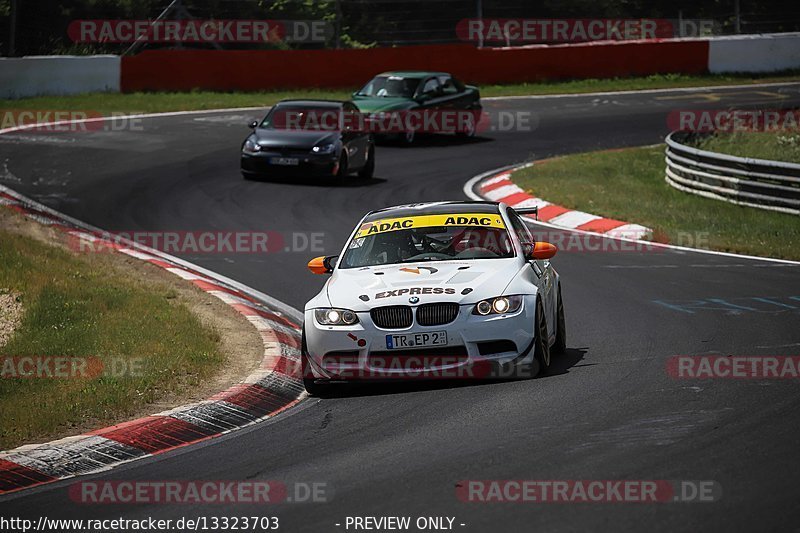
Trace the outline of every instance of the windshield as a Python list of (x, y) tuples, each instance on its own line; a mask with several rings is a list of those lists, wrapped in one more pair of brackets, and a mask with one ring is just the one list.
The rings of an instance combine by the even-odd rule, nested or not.
[(414, 78), (405, 78), (397, 76), (379, 76), (374, 78), (356, 93), (361, 96), (396, 97), (412, 98), (421, 80)]
[(473, 214), (433, 215), (381, 220), (365, 223), (354, 236), (339, 264), (340, 269), (400, 263), (451, 260), (493, 259), (515, 257), (513, 246), (499, 214)]
[(258, 126), (265, 129), (283, 129), (317, 131), (338, 131), (340, 124), (341, 109), (335, 107), (327, 106), (316, 107), (293, 105), (274, 106)]

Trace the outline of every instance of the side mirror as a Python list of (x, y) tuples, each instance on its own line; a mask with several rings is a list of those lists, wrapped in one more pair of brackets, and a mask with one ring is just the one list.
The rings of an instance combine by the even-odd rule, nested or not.
[(249, 128), (254, 129), (258, 127), (259, 122), (255, 120), (251, 122), (248, 125)]
[(308, 267), (311, 272), (315, 274), (327, 274), (332, 272), (337, 262), (338, 256), (321, 256), (313, 259), (308, 263)]
[(556, 255), (557, 249), (555, 245), (545, 242), (537, 242), (532, 245), (528, 244), (523, 246), (523, 249), (526, 259), (531, 260), (546, 260), (550, 259)]

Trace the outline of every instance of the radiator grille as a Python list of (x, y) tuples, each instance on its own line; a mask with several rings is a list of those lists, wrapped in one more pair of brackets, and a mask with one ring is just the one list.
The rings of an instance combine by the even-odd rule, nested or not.
[(419, 306), (417, 310), (417, 324), (424, 326), (435, 326), (447, 324), (455, 320), (459, 311), (459, 305), (456, 303), (432, 303)]
[(388, 306), (371, 309), (370, 313), (372, 320), (377, 327), (388, 329), (399, 329), (411, 326), (413, 319), (412, 309), (408, 306)]

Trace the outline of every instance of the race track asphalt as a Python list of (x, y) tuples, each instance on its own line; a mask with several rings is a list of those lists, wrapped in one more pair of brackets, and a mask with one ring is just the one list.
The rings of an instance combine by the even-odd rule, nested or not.
[[(454, 516), (457, 531), (689, 530), (722, 531), (795, 531), (800, 525), (800, 382), (796, 380), (676, 380), (665, 373), (667, 357), (681, 354), (800, 355), (800, 266), (673, 250), (654, 252), (564, 250), (552, 261), (562, 277), (568, 328), (568, 353), (556, 360), (550, 376), (530, 381), (388, 386), (345, 389), (332, 398), (310, 399), (275, 420), (220, 438), (84, 478), (122, 480), (272, 480), (326, 483), (331, 501), (324, 503), (286, 503), (270, 507), (246, 505), (79, 505), (66, 492), (72, 479), (0, 498), (2, 516), (80, 518), (276, 515), (284, 532), (343, 530), (346, 516)], [(269, 254), (178, 254), (301, 309), (325, 280), (305, 270), (311, 256), (336, 253), (364, 211), (396, 204), (464, 198), (462, 187), (471, 176), (507, 164), (561, 154), (660, 142), (668, 131), (666, 116), (673, 109), (800, 106), (800, 84), (767, 87), (484, 101), (487, 110), (530, 119), (531, 131), (489, 131), (467, 142), (447, 136), (425, 139), (413, 147), (378, 146), (376, 179), (335, 187), (319, 182), (247, 182), (238, 175), (238, 149), (256, 112), (241, 111), (149, 118), (129, 130), (53, 134), (34, 132), (0, 135), (1, 182), (56, 209), (104, 229), (123, 231), (217, 230), (322, 233), (322, 252), (302, 250)], [(463, 503), (456, 496), (456, 483), (471, 479), (622, 479), (717, 480), (724, 493), (714, 503), (602, 504)]]

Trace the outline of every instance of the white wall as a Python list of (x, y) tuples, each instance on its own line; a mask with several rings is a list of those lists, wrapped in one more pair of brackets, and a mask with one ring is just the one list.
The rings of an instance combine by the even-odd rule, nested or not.
[(103, 91), (120, 92), (120, 56), (102, 55), (99, 56), (34, 56), (18, 58), (0, 58), (0, 98), (14, 98), (43, 95), (62, 95)]
[(792, 69), (800, 69), (800, 33), (747, 35), (715, 38), (709, 41), (709, 72), (714, 73), (737, 72), (769, 72)]

